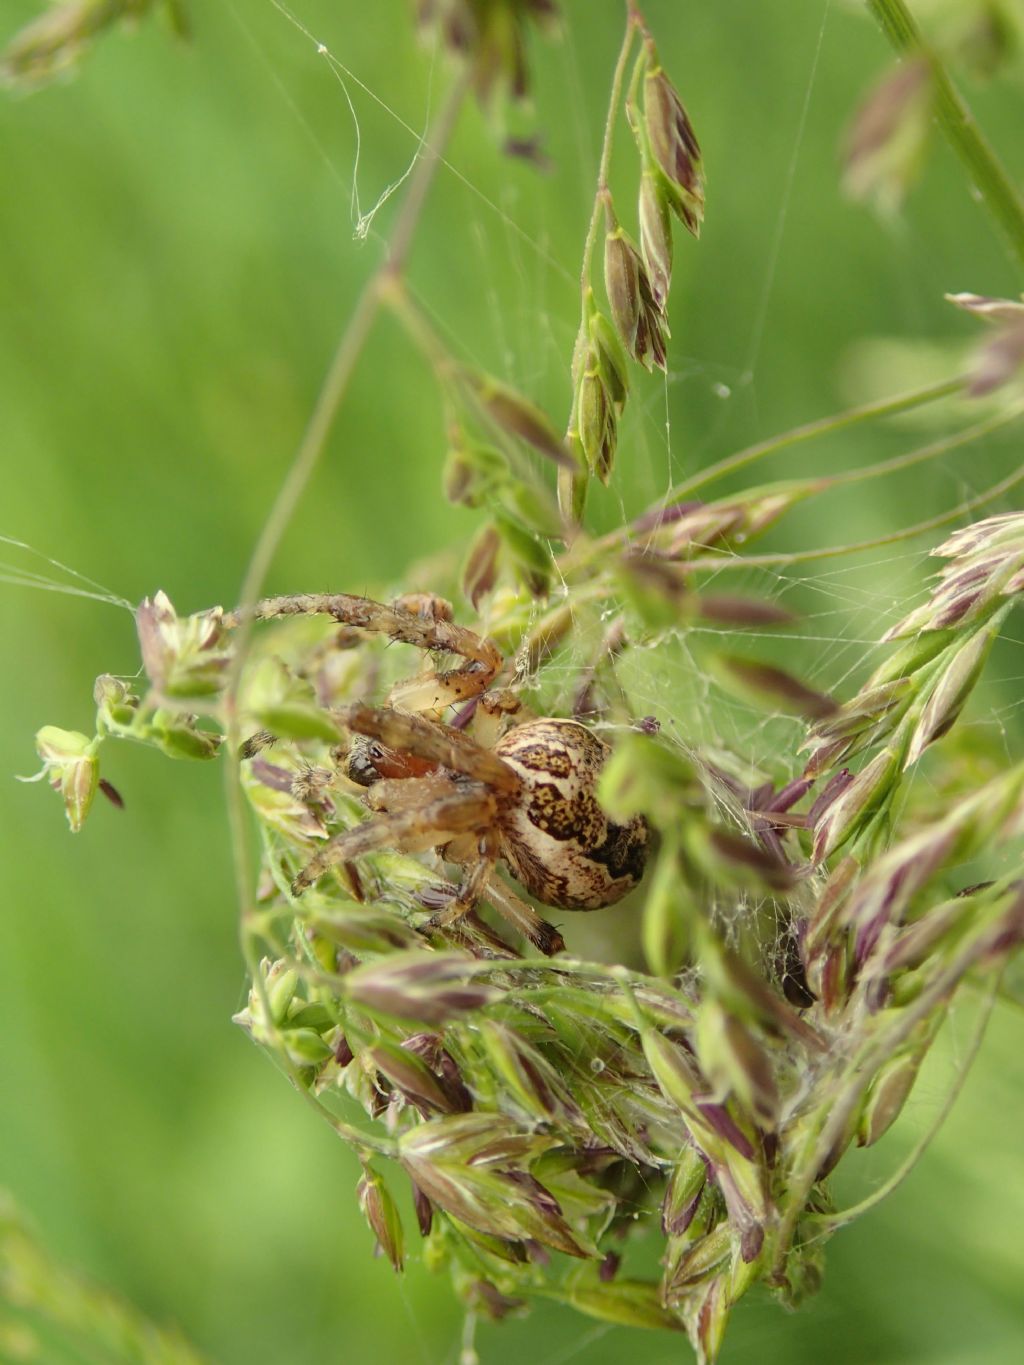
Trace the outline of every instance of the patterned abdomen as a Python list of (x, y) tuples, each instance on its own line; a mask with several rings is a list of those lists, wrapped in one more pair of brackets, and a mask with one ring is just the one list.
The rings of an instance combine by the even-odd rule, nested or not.
[(615, 903), (637, 885), (642, 876), (647, 855), (648, 827), (641, 816), (622, 826), (611, 821), (596, 801), (596, 782), (609, 753), (608, 746), (581, 724), (566, 720), (547, 719), (525, 724), (510, 731), (496, 744), (494, 752), (517, 773), (523, 784), (522, 798), (501, 810), (502, 853), (514, 877), (543, 904), (564, 909), (589, 910)]

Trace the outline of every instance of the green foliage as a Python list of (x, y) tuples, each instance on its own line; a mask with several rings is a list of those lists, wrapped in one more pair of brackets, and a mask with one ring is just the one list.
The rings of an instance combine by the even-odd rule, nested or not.
[[(376, 641), (299, 621), (254, 634), (244, 612), (179, 614), (160, 593), (137, 613), (145, 682), (98, 679), (96, 737), (44, 725), (38, 749), (75, 830), (84, 822), (119, 737), (178, 757), (228, 757), (249, 735), (278, 738), (250, 746), (241, 784), (261, 839), (260, 884), (242, 874), (243, 940), (253, 980), (241, 1021), (362, 1159), (357, 1199), (377, 1243), (396, 1270), (419, 1254), (405, 1195), (390, 1186), (395, 1162), (412, 1178), (424, 1260), (447, 1268), (471, 1311), (500, 1319), (545, 1296), (616, 1324), (684, 1327), (706, 1359), (718, 1355), (732, 1306), (760, 1277), (794, 1303), (821, 1280), (821, 1243), (835, 1225), (829, 1173), (850, 1144), (881, 1140), (906, 1102), (952, 993), (966, 977), (993, 979), (1022, 937), (1015, 863), (984, 870), (994, 881), (966, 887), (952, 867), (1020, 836), (1020, 771), (1009, 764), (971, 785), (960, 754), (942, 740), (968, 704), (1020, 582), (1003, 534), (1018, 536), (1017, 521), (984, 522), (954, 547), (944, 587), (904, 625), (911, 639), (860, 688), (795, 648), (794, 613), (755, 593), (717, 591), (720, 567), (742, 568), (751, 540), (783, 526), (795, 546), (835, 481), (831, 474), (728, 490), (712, 501), (686, 502), (693, 474), (654, 502), (637, 469), (646, 376), (627, 379), (623, 349), (643, 365), (665, 360), (670, 273), (697, 269), (673, 255), (667, 209), (695, 233), (703, 211), (703, 169), (690, 122), (635, 11), (641, 52), (628, 93), (624, 46), (614, 87), (637, 142), (631, 164), (604, 155), (588, 238), (567, 442), (527, 382), (507, 383), (494, 353), (455, 359), (424, 323), (429, 311), (393, 278), (373, 306), (391, 308), (432, 363), (445, 400), (450, 446), (445, 489), (468, 513), (445, 514), (416, 487), (436, 487), (440, 441), (427, 439), (374, 518), (358, 492), (386, 439), (376, 431), (343, 483), (346, 536), (304, 537), (291, 571), (323, 582), (323, 554), (341, 540), (357, 582), (404, 573), (414, 547), (436, 545), (441, 524), (476, 534), (461, 582), (476, 614), (456, 613), (495, 637), (511, 663), (502, 677), (543, 714), (577, 714), (615, 741), (601, 797), (621, 819), (641, 811), (662, 836), (652, 871), (613, 959), (645, 961), (653, 976), (603, 967), (592, 948), (565, 962), (522, 961), (479, 920), (446, 930), (432, 919), (454, 890), (438, 866), (393, 848), (377, 848), (299, 897), (294, 878), (324, 840), (365, 816), (338, 764), (349, 700), (378, 698), (413, 665)], [(488, 14), (470, 48), (475, 88), (490, 100), (504, 83), (521, 84), (523, 18), (547, 6), (421, 6), (441, 23)], [(975, 363), (970, 391), (995, 393), (1000, 422), (1015, 420), (1016, 315)], [(812, 719), (810, 767), (797, 756), (799, 724), (783, 722), (783, 744), (750, 746), (721, 730), (737, 712), (726, 691), (779, 720), (782, 711)], [(666, 1237), (660, 1270), (638, 1262), (617, 1273), (621, 1233), (634, 1222), (658, 1224)], [(251, 439), (226, 482), (232, 516), (262, 484)], [(596, 310), (590, 256), (607, 209), (612, 262), (603, 261), (611, 318)], [(452, 558), (410, 571), (403, 588), (452, 593)], [(949, 803), (904, 802), (918, 760)], [(611, 215), (612, 187), (620, 204), (638, 195), (639, 247)], [(388, 359), (373, 418), (385, 424), (396, 392), (396, 363)], [(722, 460), (725, 475), (803, 436), (799, 433)], [(844, 524), (812, 525), (809, 550), (849, 537)], [(167, 876), (168, 863), (149, 852), (135, 864), (144, 885)], [(764, 559), (782, 570), (801, 556), (774, 539)], [(153, 463), (154, 491), (173, 481), (171, 452)], [(192, 489), (177, 524), (201, 525), (204, 512)], [(934, 402), (960, 384), (957, 376), (907, 404)], [(390, 528), (405, 524), (410, 538), (398, 557)], [(974, 596), (957, 614), (958, 571)], [(195, 568), (190, 591), (209, 601), (202, 570)], [(547, 464), (559, 466), (560, 517)], [(759, 641), (765, 626), (782, 633), (779, 647)], [(434, 250), (427, 217), (416, 250)], [(686, 419), (702, 430), (699, 398)]]

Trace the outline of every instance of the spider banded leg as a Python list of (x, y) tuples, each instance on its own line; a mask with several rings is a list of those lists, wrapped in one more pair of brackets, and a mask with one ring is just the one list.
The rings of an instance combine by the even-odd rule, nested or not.
[(478, 784), (435, 799), (420, 808), (380, 813), (363, 823), (331, 838), (293, 879), (292, 893), (299, 896), (333, 865), (350, 861), (382, 848), (391, 848), (406, 852), (414, 852), (445, 844), (457, 837), (485, 827), (494, 820), (495, 800)]
[(514, 892), (492, 869), (488, 876), (483, 898), (489, 902), (515, 930), (525, 938), (543, 955), (551, 956), (565, 949), (564, 939), (558, 930), (537, 914), (531, 906)]
[[(330, 713), (350, 730), (377, 740), (396, 755), (396, 763), (400, 763), (400, 756), (408, 754), (438, 766), (450, 769), (503, 793), (515, 793), (521, 781), (509, 765), (464, 733), (435, 723), (411, 713), (358, 702)], [(388, 776), (386, 758), (380, 766), (381, 776)]]
[[(343, 594), (299, 594), (262, 599), (252, 609), (253, 619), (264, 620), (296, 615), (328, 615), (343, 624), (386, 635), (393, 640), (414, 645), (424, 650), (460, 655), (465, 661), (462, 666), (435, 674), (431, 679), (411, 679), (394, 687), (388, 700), (410, 708), (444, 707), (476, 696), (485, 691), (501, 667), (501, 654), (492, 641), (456, 624), (441, 614), (417, 613), (399, 604), (387, 605), (368, 598)], [(224, 622), (229, 628), (238, 626), (242, 618), (241, 612), (225, 613)]]
[(550, 956), (564, 949), (564, 940), (559, 932), (539, 916), (496, 875), (495, 867), (500, 851), (500, 841), (492, 834), (485, 834), (480, 838), (477, 850), (478, 857), (472, 862), (455, 898), (442, 910), (433, 915), (430, 922), (431, 927), (451, 928), (465, 915), (474, 910), (481, 899), (488, 901), (514, 929), (544, 955)]
[(456, 895), (446, 907), (433, 915), (430, 922), (431, 927), (449, 927), (475, 907), (486, 887), (498, 856), (498, 841), (493, 835), (483, 834), (479, 840), (477, 852), (479, 856), (469, 865), (469, 872), (464, 878)]

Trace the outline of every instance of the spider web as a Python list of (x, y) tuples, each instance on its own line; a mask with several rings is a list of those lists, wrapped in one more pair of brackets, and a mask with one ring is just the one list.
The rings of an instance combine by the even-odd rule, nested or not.
[[(778, 406), (773, 389), (780, 364), (768, 359), (780, 321), (774, 310), (792, 223), (807, 211), (801, 159), (833, 17), (831, 1), (807, 3), (801, 80), (779, 109), (781, 172), (774, 201), (763, 208), (764, 230), (747, 316), (732, 355), (719, 360), (690, 348), (700, 331), (680, 324), (665, 380), (635, 385), (622, 445), (631, 468), (607, 493), (596, 490), (593, 513), (600, 526), (627, 522), (679, 478), (757, 435), (769, 435)], [(296, 118), (347, 199), (350, 235), (369, 249), (381, 241), (378, 219), (411, 172), (421, 148), (437, 78), (432, 74), (419, 120), (400, 113), (383, 76), (358, 72), (345, 61), (345, 23), (357, 22), (354, 11), (309, 0), (269, 0), (288, 38), (303, 41), (319, 64), (318, 69), (264, 47), (241, 7), (226, 0), (240, 31), (267, 71), (268, 97), (281, 96), (287, 116)], [(446, 161), (439, 196), (452, 184), (462, 192), (464, 249), (485, 261), (486, 293), (473, 303), (484, 311), (493, 343), (487, 362), (524, 391), (557, 402), (575, 327), (576, 260), (543, 221), (533, 221), (511, 193), (495, 198), (485, 175), (466, 170), (455, 153)], [(755, 572), (727, 563), (709, 582), (798, 609), (799, 620), (780, 646), (778, 633), (746, 631), (740, 646), (754, 656), (791, 661), (805, 682), (841, 698), (851, 693), (878, 659), (877, 641), (925, 588), (928, 537), (807, 569), (763, 568)], [(734, 633), (692, 622), (649, 645), (635, 644), (616, 665), (637, 715), (657, 719), (663, 738), (685, 750), (727, 756), (754, 777), (781, 783), (797, 771), (801, 721), (743, 701), (722, 688), (707, 662), (718, 649), (737, 647)], [(965, 728), (995, 758), (1019, 752), (1024, 643), (1012, 632), (1004, 641)], [(570, 31), (559, 53), (581, 169), (576, 189), (583, 215), (592, 191), (596, 153), (588, 95), (591, 73), (579, 69), (585, 19), (569, 6)], [(941, 491), (937, 502), (953, 517), (1013, 465), (1013, 453), (995, 442), (983, 460), (951, 455), (928, 469)], [(556, 707), (568, 704), (591, 660), (592, 642), (574, 639), (544, 670), (544, 688)], [(405, 147), (380, 185), (363, 155), (371, 109), (402, 131)], [(53, 560), (54, 576), (26, 569), (22, 558), (3, 569), (4, 581), (122, 600)], [(351, 144), (313, 120), (302, 105), (306, 82), (331, 88), (350, 120)], [(585, 1327), (537, 1358), (538, 1365), (585, 1361), (614, 1328)], [(426, 287), (412, 271), (417, 297), (455, 353), (471, 359), (474, 350), (442, 310), (443, 295)], [(917, 286), (935, 295), (959, 284), (926, 257), (916, 262)], [(487, 1362), (514, 1358), (514, 1324), (504, 1325), (505, 1344), (485, 1333), (481, 1354)], [(599, 956), (615, 954), (601, 927), (563, 925)], [(398, 1281), (411, 1323), (411, 1350), (431, 1359), (418, 1314)], [(694, 268), (678, 263), (672, 307), (684, 314)], [(910, 424), (878, 436), (883, 452), (914, 444), (918, 431)], [(672, 31), (674, 6), (650, 3), (647, 18), (656, 33)], [(802, 519), (795, 528), (796, 545), (823, 548), (821, 528)], [(771, 464), (770, 473), (806, 472), (808, 457), (802, 452)], [(866, 460), (847, 443), (837, 441), (825, 457), (855, 465)], [(469, 1362), (472, 1348), (452, 1341), (445, 1360)], [(848, 533), (829, 523), (828, 539), (857, 541), (863, 522)], [(876, 532), (893, 529), (892, 510), (882, 502)], [(729, 175), (724, 168), (712, 167), (710, 196)], [(538, 85), (552, 73), (554, 58), (542, 56)], [(609, 621), (624, 608), (612, 600), (600, 614)], [(408, 567), (397, 557), (392, 568), (396, 585)], [(716, 250), (710, 230), (699, 250)], [(676, 79), (689, 103), (685, 70)], [(1007, 510), (1013, 502), (999, 500), (989, 510)], [(680, 261), (690, 243), (676, 243)], [(794, 421), (815, 414), (797, 408)], [(699, 132), (700, 108), (690, 104)]]

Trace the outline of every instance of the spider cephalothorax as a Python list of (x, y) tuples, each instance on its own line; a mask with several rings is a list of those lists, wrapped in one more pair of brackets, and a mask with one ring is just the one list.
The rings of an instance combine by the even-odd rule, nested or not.
[[(383, 707), (356, 702), (333, 713), (356, 738), (345, 761), (346, 776), (368, 789), (366, 803), (375, 813), (368, 821), (333, 836), (295, 877), (293, 891), (299, 895), (333, 865), (347, 863), (371, 851), (390, 847), (409, 853), (436, 847), (447, 861), (463, 866), (463, 881), (454, 898), (434, 919), (441, 925), (453, 924), (485, 898), (541, 951), (552, 953), (564, 946), (560, 935), (494, 873), (501, 860), (519, 883), (544, 905), (567, 910), (590, 910), (615, 903), (637, 885), (644, 871), (649, 831), (642, 816), (616, 825), (597, 801), (597, 780), (609, 753), (608, 746), (582, 724), (562, 718), (527, 719), (505, 731), (491, 747), (440, 718), (450, 706), (472, 700), (494, 722), (507, 723), (520, 707), (507, 691), (484, 695), (500, 672), (502, 658), (494, 643), (454, 624), (447, 602), (422, 595), (386, 606), (365, 598), (327, 595), (269, 599), (256, 605), (255, 616), (263, 618), (314, 612), (427, 649), (462, 656), (462, 667), (425, 673), (394, 685)], [(263, 740), (259, 736), (246, 747), (251, 755)]]

